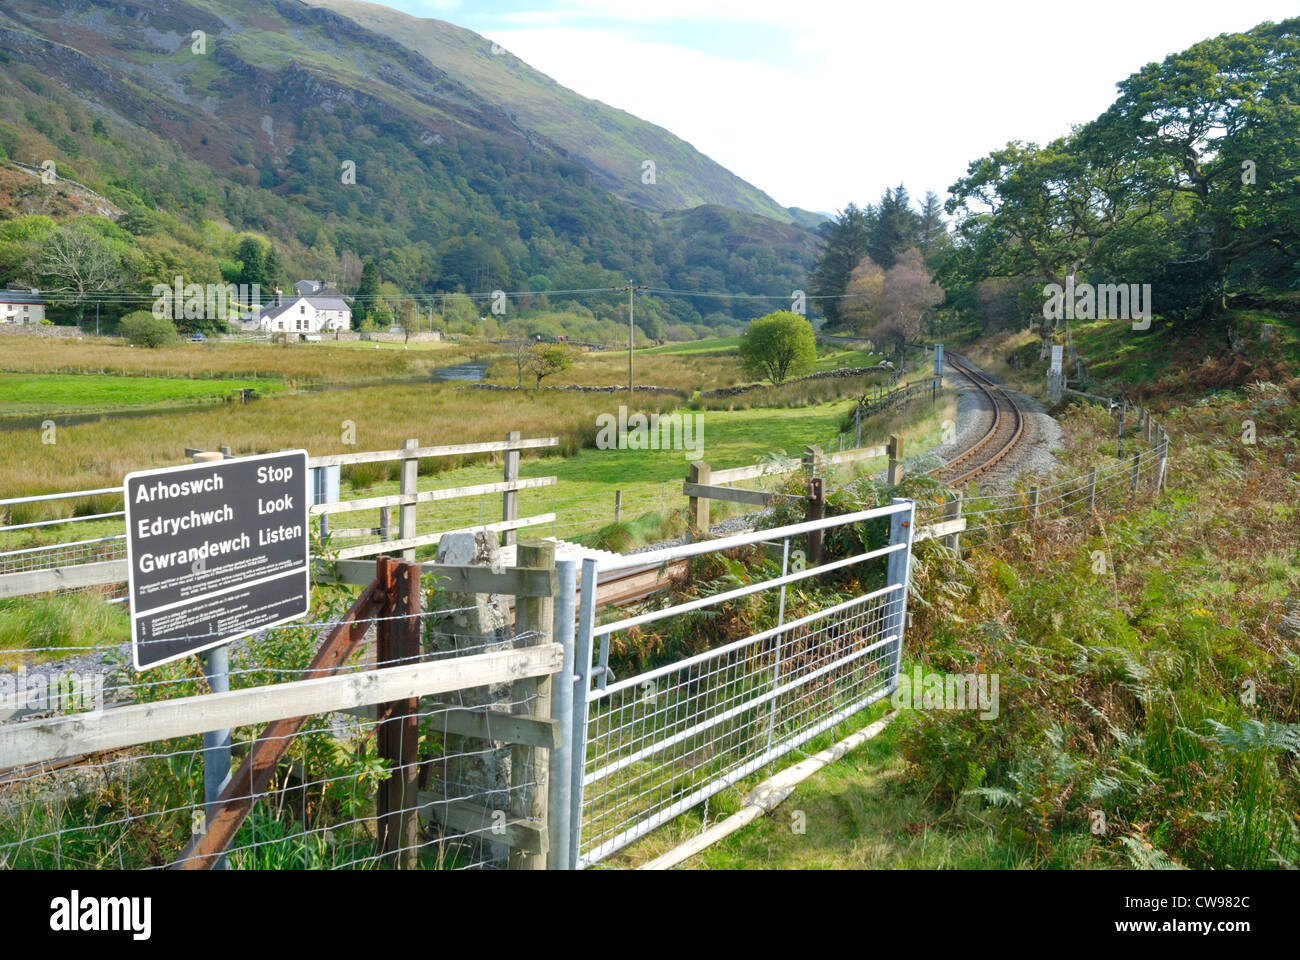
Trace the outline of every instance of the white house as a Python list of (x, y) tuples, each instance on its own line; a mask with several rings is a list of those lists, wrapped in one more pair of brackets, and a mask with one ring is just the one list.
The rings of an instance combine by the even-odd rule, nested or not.
[(37, 291), (0, 290), (0, 323), (38, 324), (43, 322), (45, 315), (45, 307), (43, 299)]
[(315, 281), (301, 281), (295, 285), (295, 296), (286, 297), (277, 288), (274, 302), (263, 309), (258, 318), (258, 327), (267, 332), (292, 332), (308, 334), (351, 330), (351, 308), (337, 290)]

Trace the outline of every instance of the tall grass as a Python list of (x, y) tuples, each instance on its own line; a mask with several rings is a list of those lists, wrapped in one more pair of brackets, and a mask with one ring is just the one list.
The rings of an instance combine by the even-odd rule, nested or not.
[(295, 385), (403, 378), (421, 374), (434, 366), (450, 364), (491, 350), (486, 346), (449, 344), (438, 350), (355, 349), (354, 345), (308, 344), (275, 345), (262, 342), (212, 342), (201, 344), (184, 343), (155, 349), (134, 348), (119, 340), (82, 339), (6, 336), (0, 358), (0, 371), (23, 373), (48, 373), (210, 379), (241, 379), (274, 378)]
[[(49, 594), (0, 600), (0, 668), (10, 668), (57, 658), (82, 651), (73, 649), (89, 645), (106, 645), (128, 641), (130, 636), (129, 620), (121, 606), (105, 604), (103, 594), (93, 589), (59, 595)], [(37, 651), (29, 654), (5, 653), (20, 650)]]

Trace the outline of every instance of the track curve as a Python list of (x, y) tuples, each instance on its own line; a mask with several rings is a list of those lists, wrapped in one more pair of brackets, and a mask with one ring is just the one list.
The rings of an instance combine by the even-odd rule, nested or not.
[(977, 441), (949, 461), (945, 466), (928, 471), (951, 486), (961, 484), (985, 472), (1005, 458), (1022, 438), (1025, 426), (1024, 411), (1008, 391), (957, 356), (950, 354), (945, 359), (958, 372), (965, 377), (987, 398), (993, 416), (991, 425)]

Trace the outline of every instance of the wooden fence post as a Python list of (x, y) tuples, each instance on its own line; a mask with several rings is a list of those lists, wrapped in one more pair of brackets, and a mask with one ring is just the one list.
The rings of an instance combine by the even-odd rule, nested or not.
[[(825, 501), (824, 479), (820, 477), (814, 477), (809, 480), (809, 490), (806, 508), (806, 520), (810, 521), (819, 520), (824, 517)], [(823, 549), (823, 530), (808, 531), (807, 536), (808, 540), (807, 561), (810, 567), (821, 565)]]
[(1132, 459), (1131, 488), (1131, 499), (1136, 499), (1139, 487), (1140, 469), (1140, 455), (1135, 453)]
[[(419, 771), (418, 742), (419, 703), (417, 698), (378, 704), (376, 736), (379, 755), (390, 763), (391, 776), (379, 786), (376, 804), (378, 845), (385, 866), (412, 870), (418, 863), (419, 823), (416, 809)], [(376, 660), (378, 669), (413, 663), (420, 657), (421, 568), (416, 564), (399, 563), (388, 557), (378, 557), (377, 562), (377, 579), (384, 594), (382, 611), (376, 625)]]
[(806, 445), (802, 458), (803, 469), (807, 476), (814, 477), (822, 475), (824, 471), (824, 454), (822, 448), (816, 445)]
[[(540, 747), (516, 744), (511, 749), (510, 819), (535, 821), (540, 826), (541, 852), (529, 853), (512, 845), (509, 857), (509, 868), (545, 870), (547, 862), (547, 829), (550, 751)], [(548, 596), (516, 598), (515, 623), (516, 648), (550, 643), (553, 631), (554, 598), (557, 588), (554, 543), (544, 541), (524, 542), (517, 544), (517, 566), (543, 568), (550, 572), (551, 588)], [(551, 719), (551, 678), (547, 676), (516, 681), (511, 686), (512, 714), (541, 719)]]
[(617, 523), (621, 522), (622, 505), (621, 498), (621, 490), (616, 490), (614, 500), (614, 522)]
[(1030, 488), (1030, 521), (1031, 525), (1035, 525), (1039, 519), (1040, 513), (1040, 488), (1036, 485)]
[(887, 476), (887, 482), (892, 486), (896, 486), (900, 481), (902, 476), (901, 463), (903, 456), (903, 440), (900, 436), (891, 434), (888, 443), (888, 454), (889, 458)]
[[(962, 514), (962, 498), (961, 494), (955, 494), (945, 502), (943, 518), (947, 521), (960, 519)], [(941, 538), (941, 544), (946, 548), (959, 552), (960, 546), (960, 533), (950, 533)]]
[(1088, 508), (1090, 512), (1095, 512), (1096, 507), (1097, 485), (1097, 471), (1096, 467), (1092, 467), (1089, 472), (1088, 497)]
[[(693, 536), (706, 536), (710, 527), (710, 503), (708, 499), (693, 496), (688, 499), (688, 522)], [(711, 477), (711, 469), (707, 462), (701, 461), (695, 461), (690, 464), (688, 481), (695, 484), (709, 485)]]
[(1168, 440), (1165, 436), (1161, 441), (1157, 475), (1155, 488), (1157, 495), (1166, 489), (1168, 462), (1167, 454), (1168, 446)]
[[(519, 479), (520, 451), (516, 450), (509, 450), (505, 452), (504, 463), (504, 481), (508, 483)], [(503, 495), (503, 521), (512, 521), (518, 519), (518, 491), (505, 491)], [(515, 543), (517, 538), (515, 529), (503, 531), (502, 545), (507, 545)], [(521, 433), (517, 431), (510, 431), (506, 438), (508, 442), (513, 442), (521, 439)]]
[[(418, 491), (418, 472), (419, 460), (412, 454), (408, 452), (401, 462), (401, 477), (400, 492), (403, 497), (409, 497), (413, 500)], [(407, 539), (416, 537), (417, 521), (417, 503), (411, 502), (400, 505), (399, 522), (399, 538)], [(412, 547), (401, 552), (402, 559), (413, 563), (416, 550)], [(418, 439), (406, 439), (404, 446), (404, 451), (414, 451), (418, 446)]]

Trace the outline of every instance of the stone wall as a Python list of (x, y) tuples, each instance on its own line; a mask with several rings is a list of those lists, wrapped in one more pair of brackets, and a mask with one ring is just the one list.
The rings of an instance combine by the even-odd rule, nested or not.
[(14, 335), (37, 336), (51, 338), (65, 338), (78, 339), (94, 335), (86, 333), (75, 326), (67, 326), (44, 324), (0, 323), (0, 335)]

